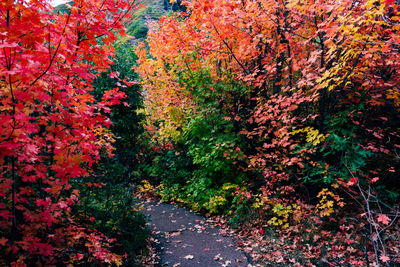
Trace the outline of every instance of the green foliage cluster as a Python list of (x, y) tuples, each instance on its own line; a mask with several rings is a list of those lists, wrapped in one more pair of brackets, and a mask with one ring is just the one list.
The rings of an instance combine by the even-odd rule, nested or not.
[[(137, 111), (142, 107), (142, 98), (139, 92), (139, 85), (135, 84), (128, 86), (118, 80), (122, 79), (134, 80), (137, 75), (131, 68), (135, 65), (136, 57), (128, 43), (121, 41), (116, 45), (116, 50), (115, 63), (108, 72), (104, 73), (93, 82), (94, 89), (93, 93), (96, 98), (101, 98), (104, 90), (111, 88), (117, 88), (126, 94), (126, 97), (122, 103), (112, 108), (109, 115), (110, 119), (113, 124), (110, 128), (116, 139), (114, 144), (115, 150), (115, 157), (103, 163), (110, 165), (106, 170), (111, 168), (123, 173), (119, 182), (130, 182), (134, 178), (133, 171), (137, 168), (138, 160), (138, 155), (140, 148), (140, 137), (144, 131), (141, 122), (145, 117)], [(119, 72), (119, 78), (110, 77), (111, 72)], [(117, 168), (112, 167), (116, 164), (120, 164)]]
[(224, 104), (219, 97), (221, 93), (239, 93), (246, 89), (238, 83), (231, 83), (219, 81), (214, 81), (205, 69), (181, 76), (179, 82), (191, 90), (198, 103), (197, 111), (187, 117), (185, 127), (178, 129), (170, 145), (164, 145), (157, 144), (153, 150), (149, 149), (147, 162), (142, 165), (142, 176), (154, 183), (161, 183), (160, 193), (164, 200), (173, 200), (186, 203), (196, 210), (214, 213), (228, 212), (231, 208), (233, 185), (246, 182), (246, 175), (237, 167), (243, 157), (241, 150), (241, 138), (236, 129), (235, 121), (224, 107)]
[[(319, 146), (314, 156), (317, 160), (317, 164), (312, 166), (306, 162), (304, 181), (315, 183), (329, 184), (336, 183), (338, 178), (343, 178), (346, 180), (351, 180), (350, 172), (355, 173), (366, 166), (367, 160), (372, 154), (371, 152), (365, 149), (360, 145), (361, 141), (357, 133), (357, 126), (349, 122), (348, 114), (352, 113), (350, 109), (336, 114), (334, 116), (328, 116), (324, 122), (326, 130), (329, 134), (325, 141), (325, 146)], [(311, 147), (313, 143), (305, 145)]]
[[(109, 116), (113, 125), (109, 128), (115, 139), (114, 146), (114, 157), (110, 158), (104, 156), (94, 169), (92, 177), (78, 182), (77, 187), (81, 189), (80, 204), (76, 207), (75, 212), (81, 214), (85, 214), (89, 225), (109, 237), (117, 240), (117, 245), (113, 247), (114, 252), (127, 255), (124, 264), (129, 267), (137, 264), (139, 257), (145, 253), (145, 246), (149, 233), (145, 225), (145, 217), (135, 209), (135, 199), (132, 194), (134, 187), (132, 183), (136, 180), (135, 172), (137, 168), (140, 148), (140, 137), (144, 131), (140, 123), (143, 119), (143, 115), (139, 115), (138, 111), (142, 106), (142, 98), (139, 92), (139, 84), (127, 85), (120, 80), (132, 80), (136, 78), (136, 74), (132, 69), (136, 61), (136, 57), (131, 48), (123, 39), (115, 44), (116, 52), (115, 61), (110, 70), (102, 74), (92, 82), (94, 89), (92, 94), (100, 101), (103, 93), (111, 88), (117, 88), (126, 94), (126, 98), (118, 105), (112, 107)], [(117, 77), (109, 74), (114, 73)]]
[(147, 36), (148, 29), (144, 21), (151, 11), (149, 8), (141, 8), (134, 13), (130, 22), (126, 25), (127, 31), (128, 34), (138, 39), (143, 38)]
[[(75, 207), (75, 212), (86, 215), (88, 225), (104, 234), (109, 238), (118, 240), (113, 247), (113, 252), (123, 255), (125, 254), (124, 266), (135, 266), (139, 264), (140, 257), (147, 253), (145, 245), (150, 234), (145, 224), (145, 217), (135, 209), (136, 200), (132, 195), (132, 187), (128, 187), (121, 183), (108, 183), (98, 187), (90, 182), (80, 186), (80, 197), (81, 201), (79, 205)], [(119, 178), (113, 170), (112, 174), (115, 174), (111, 178)], [(98, 181), (104, 179), (93, 179)]]

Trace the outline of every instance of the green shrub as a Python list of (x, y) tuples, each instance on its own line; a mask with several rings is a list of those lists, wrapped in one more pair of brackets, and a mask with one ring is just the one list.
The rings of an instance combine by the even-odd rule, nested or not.
[[(138, 261), (138, 257), (146, 253), (146, 247), (144, 246), (149, 236), (149, 232), (146, 227), (144, 215), (138, 212), (135, 208), (135, 199), (132, 195), (131, 188), (121, 184), (106, 184), (98, 188), (96, 183), (87, 183), (81, 186), (80, 204), (76, 208), (75, 212), (86, 215), (87, 222), (91, 228), (98, 230), (103, 233), (109, 238), (113, 238), (117, 240), (116, 245), (112, 248), (114, 252), (122, 255), (126, 253), (127, 257), (125, 261), (125, 266), (131, 266)], [(95, 181), (100, 179), (93, 179)]]

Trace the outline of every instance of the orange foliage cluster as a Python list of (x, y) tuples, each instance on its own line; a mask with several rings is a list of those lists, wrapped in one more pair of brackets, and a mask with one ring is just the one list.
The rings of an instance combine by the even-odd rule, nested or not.
[[(229, 82), (232, 77), (246, 85), (247, 91), (239, 95), (227, 90), (220, 93), (221, 102), (228, 103), (223, 109), (229, 112), (226, 120), (235, 120), (246, 143), (242, 149), (245, 157), (237, 167), (255, 176), (252, 181), (264, 181), (258, 194), (253, 196), (255, 209), (261, 214), (260, 225), (286, 226), (280, 233), (291, 241), (320, 243), (313, 247), (301, 245), (306, 258), (319, 257), (320, 249), (325, 245), (329, 248), (324, 261), (362, 265), (374, 262), (378, 264), (399, 263), (399, 245), (395, 238), (398, 227), (398, 195), (391, 199), (393, 206), (377, 205), (386, 196), (377, 187), (400, 191), (397, 174), (400, 170), (399, 159), (400, 63), (398, 59), (400, 35), (400, 6), (397, 1), (371, 0), (355, 1), (305, 0), (263, 0), (249, 1), (193, 0), (185, 3), (189, 11), (162, 18), (153, 25), (148, 38), (148, 52), (144, 44), (138, 46), (139, 64), (137, 69), (141, 76), (152, 133), (159, 139), (176, 141), (176, 137), (192, 115), (198, 113), (201, 107), (194, 94), (182, 81), (202, 71), (209, 73), (213, 80)], [(357, 223), (334, 217), (351, 215)], [(309, 226), (312, 233), (303, 238), (298, 236), (301, 231), (307, 232)], [(281, 262), (290, 262), (288, 258), (282, 257), (278, 252)]]

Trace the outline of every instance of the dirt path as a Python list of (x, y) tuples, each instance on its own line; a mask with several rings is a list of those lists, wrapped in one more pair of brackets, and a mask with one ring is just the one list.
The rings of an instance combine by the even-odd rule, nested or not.
[(206, 218), (200, 216), (188, 210), (171, 204), (152, 202), (141, 203), (144, 207), (143, 213), (149, 218), (148, 227), (152, 232), (157, 245), (157, 253), (160, 258), (160, 264), (157, 266), (185, 267), (202, 266), (202, 267), (225, 266), (252, 266), (247, 256), (236, 247), (236, 243), (233, 237), (228, 236), (224, 230), (212, 227), (212, 224), (208, 223)]

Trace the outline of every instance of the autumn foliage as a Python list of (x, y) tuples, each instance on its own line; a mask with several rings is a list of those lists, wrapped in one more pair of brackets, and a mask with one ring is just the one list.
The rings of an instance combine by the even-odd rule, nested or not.
[(110, 91), (105, 93), (102, 101), (97, 102), (91, 94), (92, 87), (91, 82), (98, 74), (107, 70), (112, 62), (113, 49), (111, 45), (119, 35), (124, 35), (123, 19), (136, 6), (130, 1), (75, 1), (66, 13), (53, 13), (49, 2), (40, 0), (26, 1), (5, 0), (0, 2), (0, 182), (0, 250), (1, 256), (0, 265), (27, 266), (47, 266), (59, 264), (77, 264), (85, 262), (122, 264), (122, 256), (111, 253), (108, 248), (113, 241), (93, 229), (89, 229), (72, 215), (71, 207), (79, 201), (79, 191), (71, 187), (71, 179), (88, 176), (91, 168), (100, 158), (101, 149), (111, 155), (113, 137), (108, 128), (111, 123), (107, 116), (111, 105), (119, 104), (125, 94), (109, 87)]
[[(398, 1), (330, 1), (264, 0), (248, 1), (195, 0), (186, 2), (187, 11), (162, 18), (152, 26), (146, 45), (142, 44), (137, 48), (140, 65), (137, 69), (141, 76), (148, 114), (147, 127), (153, 138), (156, 154), (154, 161), (175, 176), (175, 181), (170, 175), (163, 180), (160, 190), (165, 197), (189, 203), (194, 208), (214, 213), (228, 210), (231, 217), (252, 213), (260, 227), (273, 228), (287, 243), (276, 244), (265, 258), (268, 263), (294, 263), (287, 252), (300, 250), (304, 258), (314, 263), (347, 264), (359, 265), (399, 263), (398, 223), (399, 209), (398, 205), (400, 189), (398, 179), (399, 166), (400, 84), (399, 76), (400, 6)], [(177, 165), (183, 167), (191, 177), (188, 181), (182, 181), (182, 173), (175, 171)], [(182, 164), (182, 156), (189, 160), (192, 164)], [(294, 242), (302, 245), (290, 247)], [(261, 243), (266, 246), (272, 242)]]

